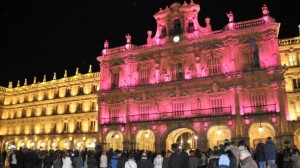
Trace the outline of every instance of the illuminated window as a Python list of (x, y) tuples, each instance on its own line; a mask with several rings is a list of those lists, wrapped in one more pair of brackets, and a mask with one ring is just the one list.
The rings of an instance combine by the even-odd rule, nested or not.
[(115, 73), (113, 74), (112, 75), (111, 84), (111, 88), (114, 89), (119, 88), (119, 73)]
[(223, 102), (223, 98), (214, 98), (212, 99), (211, 100), (211, 105), (213, 114), (214, 113), (218, 113), (222, 112)]
[(209, 75), (217, 75), (221, 74), (221, 71), (220, 58), (216, 57), (211, 57), (213, 58), (208, 59), (208, 63)]
[(184, 78), (183, 64), (181, 63), (177, 63), (175, 67), (174, 66), (173, 75), (173, 80), (183, 80)]
[(262, 110), (263, 112), (266, 107), (266, 97), (264, 93), (257, 93), (255, 94), (251, 94), (250, 97), (250, 103), (254, 110), (257, 111)]
[(96, 127), (96, 121), (91, 121), (90, 124), (90, 130), (94, 131)]
[(63, 131), (66, 132), (68, 131), (68, 123), (66, 122), (64, 122), (64, 126)]
[(297, 57), (294, 55), (290, 55), (289, 58), (289, 62), (290, 66), (296, 66), (297, 64)]
[(150, 69), (148, 68), (141, 68), (140, 71), (140, 84), (148, 84), (149, 83), (149, 79)]
[(293, 85), (294, 89), (299, 89), (300, 87), (300, 78), (295, 78), (297, 79), (293, 79)]
[(109, 117), (110, 115), (109, 119), (110, 117), (111, 122), (118, 122), (118, 119), (120, 114), (119, 113), (119, 109), (117, 108), (111, 108), (109, 112)]
[(180, 117), (183, 116), (184, 112), (184, 103), (182, 102), (174, 102), (172, 106), (172, 111), (174, 112), (174, 116), (176, 117)]
[(149, 117), (150, 106), (148, 105), (142, 105), (139, 107), (140, 117), (142, 119), (148, 119)]

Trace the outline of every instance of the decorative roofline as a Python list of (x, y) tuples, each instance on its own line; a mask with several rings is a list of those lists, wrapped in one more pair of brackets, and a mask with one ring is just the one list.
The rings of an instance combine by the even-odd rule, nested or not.
[(300, 44), (300, 36), (298, 37), (287, 38), (279, 40), (279, 45), (282, 46), (292, 45), (296, 44)]

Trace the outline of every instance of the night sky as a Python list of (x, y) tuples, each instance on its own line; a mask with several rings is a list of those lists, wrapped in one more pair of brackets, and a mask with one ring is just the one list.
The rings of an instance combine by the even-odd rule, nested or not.
[[(93, 67), (93, 72), (99, 71), (99, 64), (96, 59), (103, 48), (103, 44), (106, 38), (110, 43), (110, 48), (120, 46), (126, 44), (125, 36), (128, 32), (132, 37), (132, 43), (138, 45), (146, 45), (147, 31), (152, 30), (155, 36), (156, 24), (153, 15), (158, 12), (160, 7), (163, 9), (175, 2), (183, 3), (183, 0), (118, 0), (114, 1), (94, 0), (8, 0), (0, 2), (0, 38), (1, 42), (0, 49), (0, 86), (8, 87), (8, 82), (12, 81), (15, 88), (18, 79), (23, 87), (25, 77), (27, 78), (28, 85), (32, 84), (35, 75), (38, 81), (42, 81), (44, 73), (47, 77), (47, 81), (52, 80), (54, 71), (59, 79), (64, 75), (64, 69), (68, 69), (68, 76), (73, 76), (77, 66), (80, 73), (87, 73), (90, 63)], [(279, 38), (285, 38), (299, 36), (298, 24), (300, 24), (300, 16), (298, 7), (296, 0), (285, 1), (273, 0), (194, 0), (195, 3), (200, 4), (200, 10), (198, 19), (201, 26), (204, 26), (204, 18), (211, 17), (212, 30), (220, 30), (229, 22), (226, 14), (230, 11), (234, 12), (235, 22), (250, 20), (262, 17), (261, 7), (264, 3), (269, 7), (270, 14), (277, 22), (281, 23)], [(186, 1), (190, 4), (190, 0)]]

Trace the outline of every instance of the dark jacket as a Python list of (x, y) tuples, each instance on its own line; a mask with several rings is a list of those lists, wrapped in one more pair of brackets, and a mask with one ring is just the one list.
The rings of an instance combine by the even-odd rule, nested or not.
[(263, 143), (259, 143), (256, 148), (255, 153), (255, 158), (256, 162), (259, 162), (266, 161), (266, 156), (264, 150), (264, 144)]
[(269, 160), (276, 160), (277, 147), (272, 140), (267, 140), (265, 145), (264, 147), (264, 151), (266, 155), (266, 159)]
[(168, 168), (184, 168), (182, 157), (178, 154), (174, 153), (172, 153), (169, 159), (168, 164)]
[(141, 159), (137, 161), (137, 168), (152, 168), (152, 164), (150, 160), (147, 159), (147, 157), (142, 157)]
[(181, 159), (182, 157), (183, 167), (185, 168), (189, 168), (189, 155), (184, 151), (183, 150), (180, 154)]

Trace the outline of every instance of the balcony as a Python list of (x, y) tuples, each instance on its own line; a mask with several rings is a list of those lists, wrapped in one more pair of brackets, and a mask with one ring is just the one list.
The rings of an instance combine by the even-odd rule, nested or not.
[(112, 117), (108, 118), (101, 118), (101, 124), (125, 124), (125, 122), (124, 117)]
[[(232, 114), (232, 110), (231, 106), (227, 107), (209, 108), (204, 109), (188, 110), (180, 111), (164, 112), (145, 114), (139, 114), (129, 115), (129, 123), (145, 122), (160, 121), (176, 120), (189, 119), (193, 119), (210, 118), (214, 117), (231, 116)], [(125, 124), (124, 118), (122, 117), (116, 117), (112, 118), (102, 118), (101, 124)]]
[(247, 106), (243, 107), (243, 111), (244, 115), (261, 115), (276, 114), (276, 104), (269, 104), (265, 105), (261, 105), (251, 106)]

